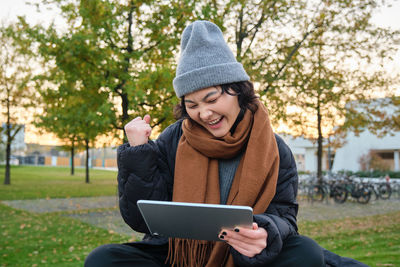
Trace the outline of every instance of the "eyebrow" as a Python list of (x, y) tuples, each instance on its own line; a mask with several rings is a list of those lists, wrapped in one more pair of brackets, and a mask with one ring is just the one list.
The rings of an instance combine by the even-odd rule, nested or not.
[[(203, 97), (202, 101), (204, 101), (209, 97), (213, 95), (218, 93), (218, 91), (214, 91), (210, 92), (206, 95)], [(193, 101), (185, 99), (184, 102), (192, 103), (196, 103)]]

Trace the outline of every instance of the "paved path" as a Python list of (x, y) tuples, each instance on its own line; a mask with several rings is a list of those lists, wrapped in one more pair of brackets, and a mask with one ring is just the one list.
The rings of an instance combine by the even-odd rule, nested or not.
[(27, 200), (20, 200), (2, 201), (2, 203), (17, 209), (21, 209), (33, 212), (40, 213), (52, 212), (84, 210), (100, 208), (118, 208), (118, 200), (116, 196), (104, 196), (102, 197), (90, 197), (68, 198), (41, 199)]
[(352, 217), (360, 217), (381, 214), (389, 213), (391, 212), (400, 211), (400, 199), (395, 200), (391, 199), (392, 200), (384, 200), (372, 201), (367, 204), (361, 204), (353, 202), (346, 202), (342, 204), (337, 204), (332, 200), (321, 202), (323, 203), (317, 202), (301, 201), (299, 206), (298, 221), (316, 221), (323, 220), (338, 219)]
[[(64, 214), (63, 216), (71, 217), (107, 230), (130, 236), (135, 236), (140, 238), (144, 235), (142, 234), (134, 232), (123, 220), (118, 209), (118, 198), (115, 196), (104, 196), (100, 197), (90, 197), (68, 198), (41, 199), (29, 200), (18, 200), (2, 201), (0, 202), (14, 208), (37, 213), (57, 212), (76, 211), (83, 211), (83, 212), (68, 214)], [(109, 209), (104, 211), (89, 211), (98, 208)]]
[[(62, 215), (71, 217), (99, 227), (125, 235), (134, 236), (141, 238), (142, 234), (136, 233), (126, 225), (121, 216), (118, 209), (118, 200), (116, 196), (106, 197), (93, 197), (77, 198), (55, 199), (20, 200), (6, 201), (2, 201), (2, 203), (17, 209), (21, 209), (38, 213), (68, 211), (84, 211), (82, 212)], [(314, 202), (301, 201), (299, 210), (298, 221), (313, 221), (335, 219), (349, 217), (358, 217), (386, 213), (400, 210), (400, 200), (389, 200), (381, 201), (373, 201), (367, 204), (362, 204), (347, 202), (343, 204), (337, 204), (331, 201), (322, 203)], [(90, 211), (98, 208), (109, 208), (104, 211)]]

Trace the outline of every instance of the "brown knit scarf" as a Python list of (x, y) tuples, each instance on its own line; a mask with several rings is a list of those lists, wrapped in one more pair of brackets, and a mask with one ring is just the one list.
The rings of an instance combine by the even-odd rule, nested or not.
[[(205, 128), (186, 118), (182, 124), (183, 134), (179, 142), (177, 151), (173, 191), (173, 201), (220, 204), (220, 199), (218, 164), (218, 159), (225, 159), (234, 157), (242, 148), (246, 149), (237, 169), (227, 201), (228, 205), (244, 205), (253, 207), (255, 214), (263, 213), (267, 208), (275, 194), (277, 180), (279, 168), (279, 154), (274, 134), (271, 127), (266, 108), (258, 101), (258, 108), (254, 115), (247, 109), (243, 119), (238, 125), (233, 135), (229, 133), (221, 138), (214, 138)], [(174, 239), (170, 237), (168, 259), (173, 266), (185, 266), (194, 267), (207, 266), (211, 267), (219, 266), (234, 267), (233, 259), (229, 252), (229, 246), (224, 242), (216, 242), (182, 239)]]

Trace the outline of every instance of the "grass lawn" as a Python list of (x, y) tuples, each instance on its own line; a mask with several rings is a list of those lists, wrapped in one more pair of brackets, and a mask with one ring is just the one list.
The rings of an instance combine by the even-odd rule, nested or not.
[(98, 196), (111, 196), (117, 194), (117, 172), (104, 170), (91, 169), (89, 174), (90, 180), (89, 184), (85, 183), (85, 168), (75, 168), (75, 175), (70, 176), (70, 168), (58, 167), (36, 166), (11, 166), (11, 185), (4, 185), (4, 175), (5, 167), (0, 165), (0, 200), (30, 199), (41, 198), (56, 198), (75, 197)]
[(40, 266), (55, 266), (59, 267), (70, 266), (83, 266), (83, 262), (88, 253), (96, 247), (102, 244), (113, 243), (120, 243), (129, 241), (129, 237), (117, 234), (83, 223), (79, 221), (56, 214), (49, 213), (45, 214), (37, 214), (16, 210), (0, 204), (0, 266), (19, 266), (23, 267), (27, 266), (31, 267)]
[(400, 266), (400, 212), (395, 212), (387, 214), (327, 221), (311, 222), (305, 222), (299, 223), (299, 232), (304, 235), (311, 237), (319, 243), (323, 247), (342, 256), (354, 258), (370, 266)]
[[(82, 266), (84, 259), (89, 252), (101, 244), (127, 242), (131, 237), (113, 233), (62, 215), (62, 212), (41, 214), (31, 213), (10, 208), (0, 203), (0, 267), (7, 266)], [(357, 259), (371, 266), (400, 266), (400, 211), (388, 214), (337, 220), (299, 223), (299, 232), (314, 239), (324, 247), (340, 255)], [(116, 195), (116, 172), (96, 170), (91, 170), (91, 184), (84, 184), (84, 169), (76, 169), (76, 176), (70, 176), (68, 168), (19, 166), (11, 169), (11, 185), (6, 186), (1, 183), (0, 188), (0, 200), (67, 197), (97, 196)], [(4, 180), (4, 165), (0, 170), (0, 177)]]

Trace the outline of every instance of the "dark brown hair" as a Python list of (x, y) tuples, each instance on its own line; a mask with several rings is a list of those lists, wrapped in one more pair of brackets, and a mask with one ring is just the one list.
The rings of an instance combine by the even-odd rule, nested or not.
[[(240, 82), (225, 84), (220, 85), (222, 89), (222, 93), (226, 93), (233, 96), (238, 96), (239, 105), (241, 109), (248, 109), (254, 113), (257, 111), (257, 107), (256, 100), (258, 98), (255, 94), (254, 88), (252, 83), (248, 81), (243, 81), (245, 82)], [(180, 103), (175, 106), (174, 111), (174, 116), (176, 120), (181, 119), (188, 118), (189, 116), (186, 110), (184, 102), (184, 96), (183, 96)], [(229, 91), (231, 88), (233, 92)]]

